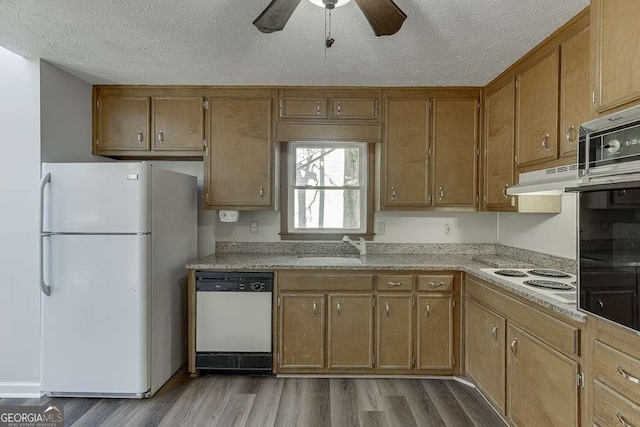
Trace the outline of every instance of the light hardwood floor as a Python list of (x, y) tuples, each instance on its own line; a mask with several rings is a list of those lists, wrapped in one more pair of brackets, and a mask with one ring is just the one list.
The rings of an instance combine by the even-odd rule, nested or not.
[(65, 425), (82, 426), (254, 426), (367, 426), (483, 426), (492, 427), (505, 425), (474, 389), (451, 380), (383, 379), (314, 379), (204, 375), (192, 380), (181, 370), (152, 399), (140, 400), (67, 398), (17, 399), (0, 399), (0, 406), (57, 404), (64, 407)]

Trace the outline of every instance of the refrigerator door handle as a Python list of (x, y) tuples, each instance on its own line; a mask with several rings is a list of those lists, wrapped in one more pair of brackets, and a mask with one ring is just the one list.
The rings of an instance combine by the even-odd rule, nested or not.
[(51, 234), (49, 233), (44, 233), (44, 193), (46, 185), (50, 182), (51, 177), (49, 172), (42, 179), (40, 185), (40, 200), (39, 225), (40, 229), (39, 246), (39, 281), (41, 290), (45, 295), (49, 296), (51, 291), (50, 286), (47, 285), (44, 278), (44, 238)]

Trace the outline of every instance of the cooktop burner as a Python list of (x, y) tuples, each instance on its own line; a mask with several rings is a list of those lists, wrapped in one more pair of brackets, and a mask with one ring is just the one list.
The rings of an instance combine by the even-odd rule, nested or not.
[(553, 281), (545, 280), (528, 280), (523, 282), (525, 283), (523, 284), (535, 287), (548, 289), (559, 290), (573, 290), (573, 287), (567, 284)]
[(520, 271), (514, 270), (499, 270), (495, 271), (495, 274), (503, 276), (512, 277), (527, 277), (529, 276), (525, 273)]
[(559, 271), (546, 269), (536, 269), (528, 271), (529, 274), (542, 277), (557, 278), (568, 278), (572, 277), (568, 274)]

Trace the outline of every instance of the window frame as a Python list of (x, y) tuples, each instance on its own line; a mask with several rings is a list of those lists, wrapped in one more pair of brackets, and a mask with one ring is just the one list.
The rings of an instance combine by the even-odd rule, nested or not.
[[(280, 200), (281, 215), (280, 234), (281, 240), (340, 240), (346, 235), (352, 238), (362, 237), (368, 240), (373, 240), (373, 233), (375, 186), (375, 144), (358, 141), (328, 141), (293, 141), (282, 143), (281, 149)], [(325, 144), (329, 147), (336, 147), (340, 149), (340, 145), (365, 144), (363, 164), (365, 171), (361, 170), (361, 177), (364, 181), (361, 194), (364, 199), (361, 208), (365, 210), (363, 217), (367, 225), (358, 232), (336, 229), (329, 229), (325, 232), (314, 229), (307, 231), (293, 231), (289, 224), (293, 224), (290, 209), (290, 198), (294, 188), (292, 177), (292, 158), (295, 146), (316, 146)], [(344, 187), (330, 187), (339, 189)]]

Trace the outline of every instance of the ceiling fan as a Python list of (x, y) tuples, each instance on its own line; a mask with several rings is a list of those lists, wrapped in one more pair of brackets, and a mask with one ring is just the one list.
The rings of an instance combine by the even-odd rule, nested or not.
[[(407, 16), (392, 0), (355, 0), (371, 26), (376, 36), (392, 35), (399, 31)], [(282, 30), (293, 13), (302, 0), (273, 0), (253, 23), (262, 33), (270, 33)], [(315, 4), (324, 7), (330, 11), (349, 2), (351, 0), (309, 0)]]

